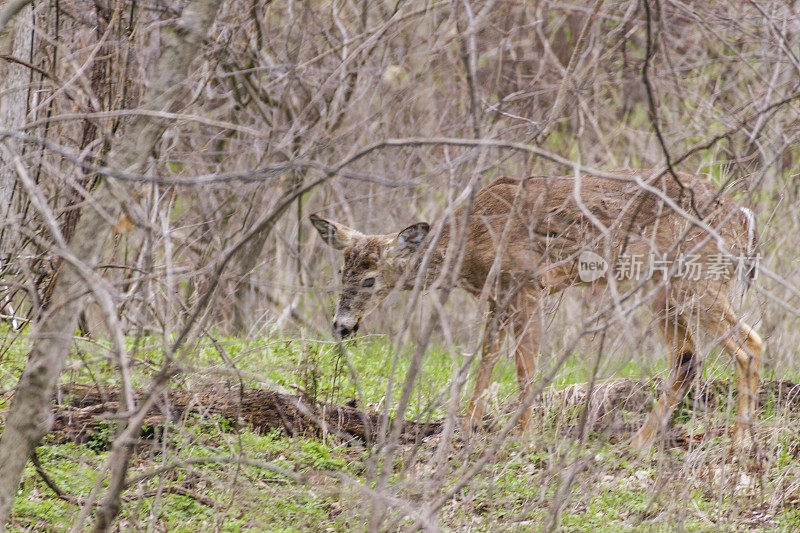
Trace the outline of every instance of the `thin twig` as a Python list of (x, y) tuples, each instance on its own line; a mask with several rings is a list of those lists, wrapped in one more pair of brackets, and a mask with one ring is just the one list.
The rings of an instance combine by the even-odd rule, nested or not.
[(675, 172), (667, 146), (659, 125), (659, 119), (653, 90), (648, 71), (649, 71), (650, 61), (655, 53), (652, 35), (651, 20), (651, 16), (649, 0), (642, 0), (646, 16), (646, 50), (645, 59), (642, 67), (641, 76), (646, 89), (650, 121), (655, 133), (665, 159), (665, 165), (673, 180), (679, 187), (682, 194), (688, 191), (691, 208), (699, 219), (704, 218), (695, 205), (694, 191), (685, 187)]

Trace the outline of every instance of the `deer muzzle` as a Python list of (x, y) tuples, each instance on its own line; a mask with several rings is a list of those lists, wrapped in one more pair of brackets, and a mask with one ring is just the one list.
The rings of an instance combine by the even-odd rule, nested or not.
[(354, 322), (343, 320), (334, 319), (332, 326), (332, 331), (334, 336), (339, 339), (343, 339), (357, 332), (360, 324), (360, 320), (355, 320)]

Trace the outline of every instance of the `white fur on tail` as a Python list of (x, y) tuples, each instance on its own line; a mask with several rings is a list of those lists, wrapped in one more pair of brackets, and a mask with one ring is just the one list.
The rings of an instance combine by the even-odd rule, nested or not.
[[(754, 257), (756, 250), (756, 221), (754, 213), (750, 209), (740, 206), (740, 210), (746, 219), (747, 233), (748, 236), (746, 253), (747, 259), (747, 264), (758, 260)], [(745, 294), (751, 282), (757, 274), (755, 270), (749, 270), (758, 266), (749, 266), (738, 270), (734, 287), (734, 294), (737, 294), (739, 306), (742, 304)], [(741, 261), (741, 257), (738, 265), (743, 266)]]
[(747, 255), (752, 256), (755, 251), (755, 216), (752, 210), (745, 207), (740, 207), (740, 209), (747, 219), (748, 241)]
[(16, 313), (12, 305), (10, 296), (7, 293), (4, 298), (3, 304), (0, 310), (6, 309), (10, 312), (12, 328), (16, 330), (19, 329), (19, 324), (17, 319), (15, 315)]

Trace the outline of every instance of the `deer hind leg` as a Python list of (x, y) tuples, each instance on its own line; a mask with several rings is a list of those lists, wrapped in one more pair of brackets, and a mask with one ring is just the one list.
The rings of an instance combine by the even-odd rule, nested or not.
[(653, 443), (666, 426), (676, 406), (680, 403), (691, 384), (700, 366), (700, 362), (696, 349), (691, 331), (684, 315), (671, 316), (662, 309), (658, 313), (664, 317), (659, 319), (658, 323), (670, 350), (669, 357), (669, 376), (661, 396), (647, 418), (644, 424), (632, 439), (631, 444), (634, 448), (641, 449), (648, 447)]
[(758, 400), (759, 372), (762, 356), (763, 342), (759, 335), (746, 323), (740, 321), (726, 301), (722, 312), (710, 313), (706, 316), (707, 321), (704, 325), (720, 339), (723, 347), (734, 359), (736, 368), (737, 390), (737, 418), (734, 428), (734, 440), (742, 444), (747, 444), (750, 439), (750, 433), (757, 416)]
[[(515, 360), (518, 382), (520, 390), (520, 403), (524, 402), (526, 398), (533, 388), (536, 377), (539, 353), (540, 324), (537, 301), (532, 295), (523, 292), (517, 298), (515, 312), (512, 319), (516, 337), (515, 352)], [(531, 408), (529, 407), (524, 410), (519, 420), (520, 430), (525, 431), (530, 428), (531, 416)]]
[(491, 327), (496, 318), (502, 318), (502, 314), (498, 316), (495, 305), (492, 301), (487, 319), (483, 342), (481, 348), (481, 359), (473, 393), (468, 410), (466, 428), (471, 429), (480, 425), (483, 418), (485, 407), (485, 393), (491, 381), (494, 368), (500, 356), (501, 342), (500, 332), (504, 325), (501, 321), (495, 322), (495, 327)]

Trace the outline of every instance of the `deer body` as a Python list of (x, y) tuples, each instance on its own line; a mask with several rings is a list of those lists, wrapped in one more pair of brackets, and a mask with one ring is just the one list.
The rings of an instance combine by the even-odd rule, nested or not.
[[(685, 393), (700, 366), (690, 327), (695, 316), (736, 360), (738, 403), (737, 438), (743, 438), (755, 415), (762, 339), (733, 313), (729, 298), (733, 281), (734, 256), (750, 257), (754, 253), (755, 237), (753, 214), (738, 208), (734, 201), (703, 178), (680, 173), (680, 184), (669, 175), (659, 176), (649, 171), (619, 171), (616, 179), (589, 176), (565, 177), (498, 178), (476, 193), (470, 212), (461, 207), (436, 233), (425, 223), (416, 224), (396, 234), (367, 235), (312, 215), (312, 222), (328, 243), (344, 251), (343, 286), (333, 323), (334, 333), (341, 338), (357, 330), (361, 318), (379, 303), (395, 287), (411, 289), (419, 278), (427, 287), (434, 286), (452, 266), (458, 251), (463, 253), (460, 263), (456, 262), (458, 285), (474, 295), (484, 294), (489, 298), (489, 323), (501, 330), (511, 327), (516, 335), (515, 360), (521, 395), (525, 396), (534, 384), (539, 348), (537, 304), (542, 295), (555, 293), (574, 285), (590, 285), (596, 290), (610, 282), (618, 296), (641, 284), (649, 295), (656, 322), (670, 349), (670, 374), (666, 390), (631, 443), (638, 448), (652, 443)], [(483, 398), (500, 351), (500, 337), (488, 328), (482, 345), (483, 354), (467, 416), (471, 424), (479, 423), (484, 412)], [(663, 267), (642, 279), (615, 280), (613, 268), (627, 258), (639, 257)], [(664, 265), (688, 257), (701, 266), (716, 264), (713, 275), (675, 277), (676, 271)], [(603, 259), (612, 270), (584, 284), (579, 262), (588, 252)], [(520, 419), (523, 428), (529, 424), (528, 412)], [(419, 276), (423, 263), (427, 270)]]

